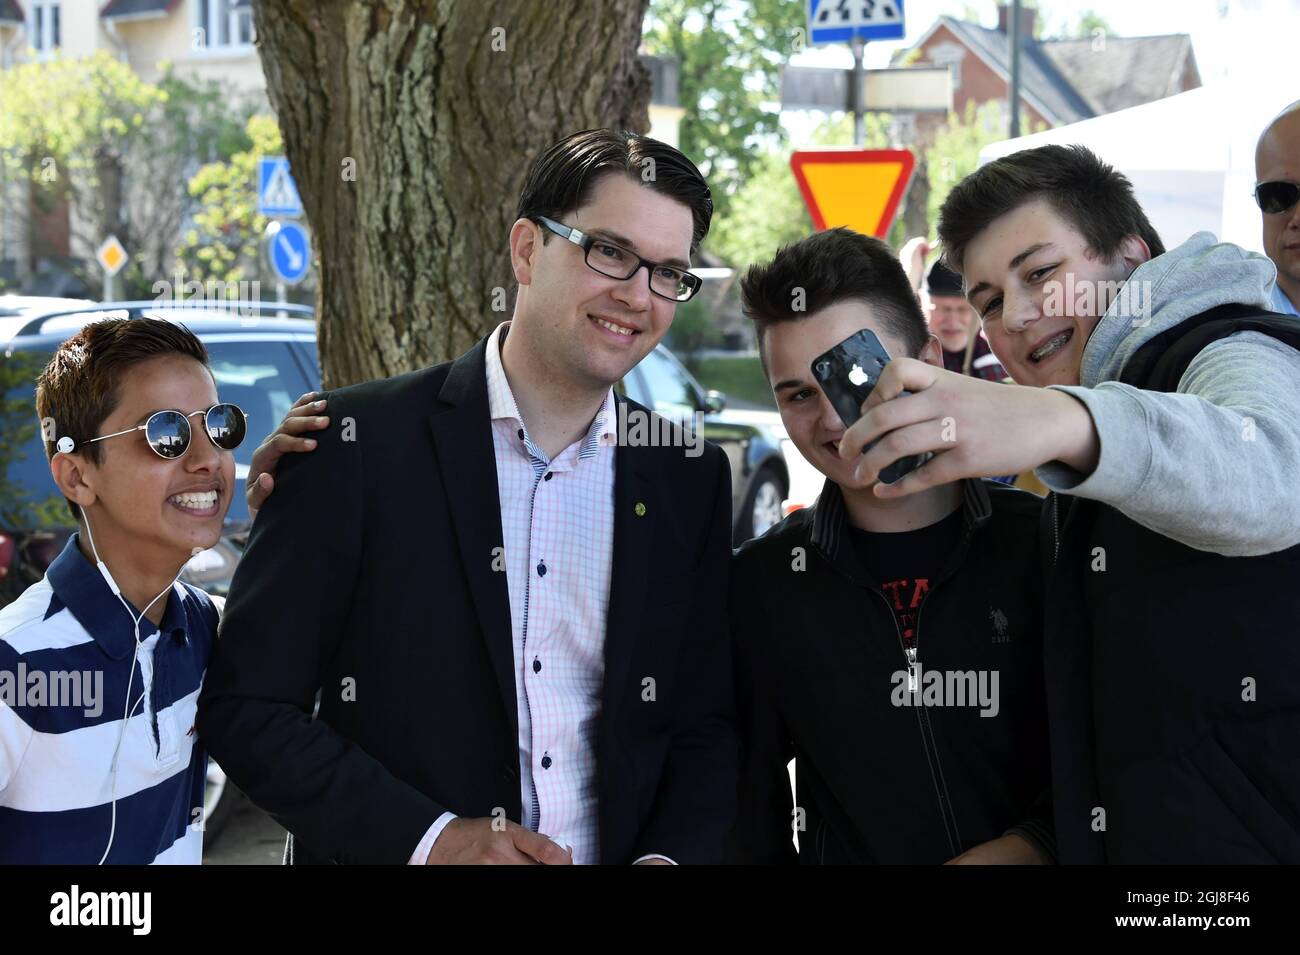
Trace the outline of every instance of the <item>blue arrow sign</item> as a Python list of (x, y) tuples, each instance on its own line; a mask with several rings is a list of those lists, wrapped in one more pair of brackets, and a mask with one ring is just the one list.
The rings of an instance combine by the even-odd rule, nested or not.
[(296, 285), (304, 279), (310, 266), (310, 243), (306, 232), (299, 224), (292, 222), (272, 223), (267, 232), (267, 258), (273, 272), (278, 280), (290, 285)]
[(301, 200), (286, 157), (264, 157), (259, 159), (258, 168), (258, 214), (270, 217), (300, 217), (303, 212)]
[(903, 0), (807, 0), (809, 40), (814, 44), (846, 42), (857, 36), (867, 40), (903, 39), (905, 34)]

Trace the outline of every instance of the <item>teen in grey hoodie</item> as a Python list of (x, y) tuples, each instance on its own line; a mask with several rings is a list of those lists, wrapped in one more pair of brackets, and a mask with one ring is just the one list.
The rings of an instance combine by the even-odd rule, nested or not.
[(991, 162), (958, 185), (944, 204), (939, 230), (949, 261), (960, 273), (992, 347), (1017, 386), (985, 383), (904, 359), (892, 361), (868, 401), (865, 415), (840, 441), (840, 455), (850, 459), (879, 438), (857, 467), (868, 478), (899, 457), (933, 450), (933, 461), (877, 495), (892, 498), (958, 479), (1034, 470), (1052, 491), (1045, 516), (1046, 619), (1044, 645), (1059, 859), (1066, 862), (1300, 862), (1300, 644), (1293, 639), (1300, 599), (1300, 321), (1266, 314), (1275, 270), (1270, 260), (1200, 234), (1168, 253), (1135, 200), (1129, 182), (1082, 147), (1042, 147)]
[(1098, 433), (1100, 452), (1096, 468), (1087, 476), (1055, 461), (1039, 467), (1036, 473), (1049, 489), (1110, 504), (1143, 526), (1197, 549), (1234, 557), (1277, 552), (1300, 542), (1300, 352), (1274, 337), (1248, 330), (1212, 342), (1191, 361), (1175, 393), (1157, 393), (1118, 382), (1122, 368), (1141, 346), (1192, 317), (1225, 303), (1238, 303), (1269, 311), (1275, 267), (1267, 257), (1216, 240), (1202, 231), (1182, 245), (1137, 267), (1103, 316), (1084, 347), (1077, 385), (1052, 386), (1077, 398), (1088, 409)]

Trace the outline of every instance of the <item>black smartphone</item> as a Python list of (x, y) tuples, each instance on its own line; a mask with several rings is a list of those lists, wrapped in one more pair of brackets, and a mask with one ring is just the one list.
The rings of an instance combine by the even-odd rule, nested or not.
[[(878, 337), (870, 329), (862, 329), (815, 359), (811, 366), (812, 373), (846, 427), (850, 427), (862, 417), (861, 407), (876, 385), (891, 358)], [(880, 471), (879, 480), (886, 485), (894, 483), (933, 457), (928, 453), (900, 458)], [(862, 452), (869, 450), (872, 445), (868, 445)]]

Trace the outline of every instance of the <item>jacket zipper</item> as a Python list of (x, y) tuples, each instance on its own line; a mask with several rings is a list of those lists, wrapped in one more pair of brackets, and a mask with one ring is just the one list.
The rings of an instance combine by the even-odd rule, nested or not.
[[(950, 800), (946, 795), (946, 787), (928, 716), (923, 705), (917, 705), (918, 726), (921, 732), (923, 748), (931, 775), (953, 858), (958, 855), (961, 842)], [(920, 629), (920, 615), (929, 594), (924, 597), (917, 613), (913, 644), (911, 648), (906, 645), (898, 621), (888, 600), (881, 591), (869, 586), (868, 590), (879, 597), (885, 603), (888, 614), (894, 624), (898, 641), (908, 667), (908, 688), (910, 693), (919, 690), (920, 666), (918, 658)]]
[[(923, 728), (923, 740), (927, 746), (927, 757), (933, 754), (932, 775), (935, 779), (935, 784), (953, 857), (959, 855), (964, 848), (940, 761), (937, 743), (934, 738), (931, 721), (926, 707), (923, 705), (918, 708), (918, 715)], [(919, 650), (920, 624), (925, 604), (940, 582), (936, 581), (934, 585), (926, 594), (917, 610), (912, 648), (912, 659), (917, 669), (917, 679), (919, 680), (919, 661), (915, 661)]]
[[(937, 744), (934, 740), (929, 718), (923, 705), (918, 707), (918, 725), (921, 730), (923, 748), (930, 768), (936, 796), (945, 826), (945, 831), (954, 858), (959, 855), (962, 842), (950, 798), (945, 795), (947, 789), (938, 755)], [(861, 582), (836, 565), (836, 561), (828, 560), (829, 566), (852, 583), (876, 595), (885, 603), (888, 616), (893, 621), (900, 648), (908, 665), (909, 689), (915, 685), (919, 691), (920, 665), (918, 657), (921, 614), (929, 597), (951, 574), (936, 579), (917, 610), (913, 646), (910, 653), (903, 639), (901, 629), (892, 607), (882, 591), (872, 585)]]
[(1055, 566), (1059, 558), (1059, 548), (1060, 544), (1059, 537), (1058, 503), (1058, 495), (1053, 491), (1051, 495), (1052, 513), (1052, 520), (1054, 547), (1053, 566)]

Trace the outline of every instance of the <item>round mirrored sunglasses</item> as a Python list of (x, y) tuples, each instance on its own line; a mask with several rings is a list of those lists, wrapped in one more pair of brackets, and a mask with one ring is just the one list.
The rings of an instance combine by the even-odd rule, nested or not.
[[(88, 444), (139, 431), (144, 431), (149, 447), (160, 457), (170, 460), (182, 457), (190, 446), (192, 434), (189, 418), (202, 415), (207, 436), (218, 449), (232, 451), (244, 441), (247, 429), (247, 415), (235, 404), (219, 403), (202, 412), (185, 413), (173, 410), (162, 410), (152, 413), (144, 424), (110, 434), (93, 438), (83, 443)], [(72, 451), (71, 440), (62, 437), (57, 446), (59, 451)]]

